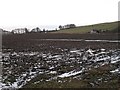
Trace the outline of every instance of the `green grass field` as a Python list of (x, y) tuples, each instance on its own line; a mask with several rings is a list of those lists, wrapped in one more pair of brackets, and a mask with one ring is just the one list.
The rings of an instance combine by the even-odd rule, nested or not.
[(70, 34), (77, 33), (81, 33), (79, 34), (87, 33), (94, 29), (99, 30), (107, 30), (111, 32), (112, 31), (114, 31), (118, 29), (118, 22), (112, 22), (108, 23), (103, 23), (91, 25), (83, 26), (79, 26), (75, 28), (67, 29), (59, 30), (51, 33), (72, 33)]

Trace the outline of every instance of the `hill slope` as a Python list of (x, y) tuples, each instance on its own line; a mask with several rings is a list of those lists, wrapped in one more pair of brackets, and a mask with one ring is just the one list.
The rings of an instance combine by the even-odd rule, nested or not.
[(103, 23), (91, 25), (83, 26), (79, 26), (75, 28), (67, 29), (59, 30), (51, 33), (87, 33), (94, 29), (97, 30), (108, 30), (108, 32), (109, 32), (113, 31), (111, 32), (119, 30), (118, 29), (118, 22), (112, 22), (108, 23)]

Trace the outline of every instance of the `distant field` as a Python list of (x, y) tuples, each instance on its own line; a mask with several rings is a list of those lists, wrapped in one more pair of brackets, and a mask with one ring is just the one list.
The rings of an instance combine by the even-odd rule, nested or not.
[(118, 22), (113, 22), (109, 23), (104, 23), (91, 25), (85, 26), (80, 26), (75, 28), (67, 29), (60, 30), (53, 32), (50, 33), (81, 33), (79, 34), (83, 33), (87, 33), (94, 29), (99, 30), (108, 30), (109, 32), (113, 31), (117, 31), (118, 29)]

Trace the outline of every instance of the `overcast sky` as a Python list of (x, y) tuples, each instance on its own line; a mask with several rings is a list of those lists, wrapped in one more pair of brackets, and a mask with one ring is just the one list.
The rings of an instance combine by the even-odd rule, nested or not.
[[(120, 0), (0, 0), (0, 28), (6, 29), (7, 30), (11, 30), (15, 28), (19, 28), (24, 27), (31, 28), (38, 27), (36, 26), (43, 28), (48, 28), (52, 25), (51, 29), (52, 28), (54, 28), (58, 26), (59, 25), (63, 25), (72, 23), (80, 26), (85, 25), (100, 23), (106, 22), (110, 22), (117, 21), (118, 19), (118, 1)], [(47, 26), (47, 25), (51, 25), (48, 27)]]

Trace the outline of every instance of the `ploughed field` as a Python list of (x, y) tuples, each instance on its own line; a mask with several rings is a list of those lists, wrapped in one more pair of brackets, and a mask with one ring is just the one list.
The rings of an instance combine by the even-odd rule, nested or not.
[(2, 79), (0, 83), (0, 88), (119, 88), (120, 80), (120, 51), (118, 41), (118, 34), (47, 34), (49, 33), (43, 34), (44, 33), (40, 34), (31, 34), (15, 35), (11, 35), (3, 36), (2, 53), (2, 66), (3, 68)]

